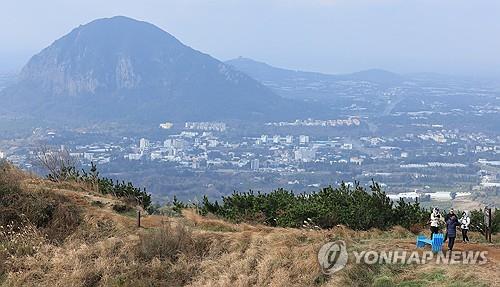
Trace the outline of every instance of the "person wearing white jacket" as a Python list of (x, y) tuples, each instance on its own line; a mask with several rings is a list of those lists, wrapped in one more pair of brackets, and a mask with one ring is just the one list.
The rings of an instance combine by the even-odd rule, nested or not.
[(469, 229), (470, 221), (469, 211), (465, 211), (462, 213), (462, 217), (460, 218), (461, 228), (462, 232), (463, 242), (466, 243), (470, 241), (467, 234)]
[(433, 209), (433, 210), (430, 217), (430, 221), (431, 239), (432, 239), (434, 235), (435, 234), (439, 233), (439, 225), (442, 220), (441, 213), (440, 215), (439, 210), (437, 207)]

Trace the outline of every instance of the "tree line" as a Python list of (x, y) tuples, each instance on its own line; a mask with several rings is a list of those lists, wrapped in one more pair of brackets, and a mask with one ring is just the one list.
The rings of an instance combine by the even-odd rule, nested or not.
[[(221, 201), (211, 201), (205, 195), (201, 202), (186, 204), (175, 197), (169, 205), (173, 211), (180, 213), (183, 208), (195, 208), (202, 215), (212, 214), (229, 221), (236, 223), (245, 222), (263, 224), (275, 227), (309, 228), (326, 229), (339, 225), (343, 225), (355, 230), (367, 230), (372, 228), (387, 229), (397, 225), (404, 227), (416, 233), (421, 232), (429, 223), (431, 211), (421, 206), (417, 198), (414, 203), (406, 201), (402, 198), (395, 202), (390, 199), (377, 183), (373, 181), (368, 190), (357, 182), (353, 186), (343, 183), (337, 187), (330, 186), (323, 188), (317, 192), (296, 194), (291, 191), (281, 188), (268, 193), (250, 191), (246, 192), (234, 191), (231, 195), (223, 197)], [(471, 214), (471, 230), (484, 233), (484, 213), (480, 210), (473, 210)], [(491, 229), (493, 233), (500, 231), (500, 211), (494, 209)], [(461, 215), (461, 211), (456, 211), (457, 217)]]
[[(373, 181), (368, 190), (357, 182), (353, 186), (343, 183), (337, 187), (329, 186), (315, 192), (297, 194), (284, 188), (280, 188), (268, 193), (250, 191), (246, 192), (234, 191), (231, 195), (222, 197), (221, 201), (210, 201), (206, 195), (201, 202), (187, 204), (174, 198), (166, 207), (175, 213), (179, 213), (184, 208), (194, 208), (202, 215), (212, 214), (235, 223), (246, 222), (263, 224), (276, 227), (290, 227), (299, 228), (304, 226), (324, 229), (331, 228), (337, 225), (344, 225), (355, 230), (367, 230), (372, 228), (385, 229), (398, 225), (410, 229), (421, 229), (429, 223), (430, 211), (420, 206), (418, 199), (411, 203), (402, 199), (395, 202), (391, 200), (376, 182)], [(74, 160), (64, 151), (57, 154), (45, 150), (38, 154), (39, 161), (49, 172), (47, 178), (53, 181), (73, 181), (85, 183), (101, 194), (109, 194), (135, 203), (142, 206), (151, 213), (157, 213), (161, 207), (157, 204), (152, 205), (151, 196), (146, 190), (134, 186), (131, 182), (119, 181), (100, 176), (95, 164), (91, 162), (91, 167), (88, 172), (83, 169), (79, 171), (74, 166)], [(471, 211), (471, 230), (475, 231), (484, 232), (484, 214), (480, 210)], [(500, 213), (495, 210), (493, 214), (491, 230), (495, 233), (500, 230)]]
[[(401, 199), (395, 203), (390, 200), (382, 190), (378, 183), (372, 182), (369, 192), (357, 182), (353, 186), (343, 183), (335, 188), (331, 186), (326, 187), (317, 192), (296, 194), (282, 188), (266, 193), (250, 191), (246, 192), (234, 192), (229, 196), (223, 197), (221, 202), (217, 201), (211, 201), (205, 196), (201, 203), (194, 205), (202, 215), (213, 214), (233, 222), (253, 222), (278, 227), (301, 227), (305, 225), (317, 228), (331, 228), (340, 224), (355, 230), (366, 230), (372, 228), (386, 229), (396, 225), (400, 225), (406, 228), (410, 228), (416, 224), (424, 225), (428, 218), (430, 213), (420, 206), (419, 202), (410, 203)], [(172, 205), (177, 210), (190, 207), (174, 198)]]

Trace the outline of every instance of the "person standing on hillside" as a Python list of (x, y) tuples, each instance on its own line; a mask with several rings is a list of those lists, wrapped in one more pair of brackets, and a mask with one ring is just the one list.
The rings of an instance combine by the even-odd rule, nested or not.
[(439, 233), (439, 224), (442, 219), (441, 220), (441, 216), (437, 207), (435, 207), (432, 212), (430, 217), (430, 221), (431, 239), (431, 241), (434, 235), (435, 234)]
[(469, 213), (468, 211), (464, 211), (462, 214), (462, 216), (460, 219), (462, 234), (463, 242), (466, 243), (470, 241), (468, 237), (468, 233), (470, 222), (470, 218)]
[[(444, 218), (444, 222), (447, 223), (449, 219), (453, 216), (455, 216), (454, 210), (452, 207), (447, 214), (446, 214)], [(445, 231), (444, 242), (446, 242), (448, 235), (447, 237), (448, 233), (446, 232)]]
[(446, 223), (452, 216), (455, 216), (455, 213), (453, 208), (451, 208), (447, 214), (446, 214), (444, 219)]
[(456, 236), (456, 227), (460, 225), (455, 215), (452, 215), (446, 222), (447, 229), (446, 232), (446, 236), (448, 239), (448, 250), (451, 251), (453, 250), (455, 240)]

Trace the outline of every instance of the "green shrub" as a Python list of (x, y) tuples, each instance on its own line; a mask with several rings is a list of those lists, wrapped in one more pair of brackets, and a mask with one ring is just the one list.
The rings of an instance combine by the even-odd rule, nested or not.
[(113, 181), (113, 179), (105, 178), (99, 178), (98, 180), (99, 192), (106, 195), (107, 194), (133, 202), (142, 206), (146, 209), (151, 205), (151, 196), (147, 193), (145, 189), (141, 190), (142, 189), (136, 187), (130, 182), (125, 182)]
[(204, 198), (199, 209), (202, 214), (211, 213), (235, 222), (256, 222), (272, 226), (291, 227), (302, 227), (306, 222), (309, 227), (329, 228), (342, 224), (356, 230), (367, 230), (371, 228), (387, 229), (395, 225), (399, 225), (408, 228), (416, 224), (424, 225), (429, 215), (418, 203), (408, 203), (402, 200), (398, 201), (395, 205), (385, 194), (377, 183), (373, 183), (370, 187), (370, 193), (357, 183), (353, 186), (342, 184), (336, 188), (330, 186), (309, 194), (295, 194), (284, 189), (279, 189), (270, 193), (252, 192), (235, 192), (231, 195), (223, 198), (221, 203), (209, 201), (207, 197)]
[[(470, 216), (471, 220), (470, 229), (472, 231), (480, 232), (484, 235), (485, 228), (484, 219), (485, 219), (484, 210), (472, 210)], [(491, 229), (492, 233), (498, 233), (500, 230), (500, 210), (498, 209), (492, 209), (492, 217), (491, 222), (492, 224)], [(460, 211), (456, 211), (456, 214), (460, 217), (461, 213)]]

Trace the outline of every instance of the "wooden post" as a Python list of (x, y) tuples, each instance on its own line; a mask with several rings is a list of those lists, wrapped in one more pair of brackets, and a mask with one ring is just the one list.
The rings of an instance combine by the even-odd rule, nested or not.
[(488, 238), (489, 243), (492, 243), (492, 237), (491, 239), (492, 231), (492, 212), (490, 207), (488, 210), (488, 216), (489, 220), (488, 225), (488, 229), (489, 233)]
[(484, 209), (484, 230), (485, 240), (488, 241), (489, 239), (488, 233), (489, 227), (488, 210), (488, 209), (486, 206)]
[(141, 213), (139, 209), (137, 211), (137, 227), (140, 228), (141, 226)]

